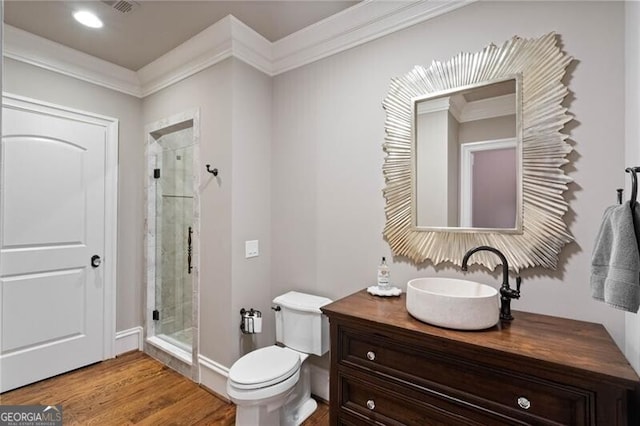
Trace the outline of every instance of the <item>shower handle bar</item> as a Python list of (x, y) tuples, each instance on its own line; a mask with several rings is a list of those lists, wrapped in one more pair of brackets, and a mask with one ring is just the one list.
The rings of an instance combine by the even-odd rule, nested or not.
[(193, 232), (192, 227), (188, 227), (188, 241), (187, 256), (188, 270), (188, 274), (192, 274), (192, 234)]

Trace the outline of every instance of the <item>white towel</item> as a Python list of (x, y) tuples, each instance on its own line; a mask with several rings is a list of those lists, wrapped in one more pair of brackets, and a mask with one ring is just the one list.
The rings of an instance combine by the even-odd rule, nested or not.
[(593, 297), (619, 309), (636, 313), (640, 305), (640, 254), (638, 246), (638, 236), (634, 226), (634, 214), (636, 224), (640, 225), (640, 205), (636, 203), (633, 215), (630, 202), (626, 202), (620, 205), (612, 206), (606, 209), (593, 251), (591, 270), (591, 288)]

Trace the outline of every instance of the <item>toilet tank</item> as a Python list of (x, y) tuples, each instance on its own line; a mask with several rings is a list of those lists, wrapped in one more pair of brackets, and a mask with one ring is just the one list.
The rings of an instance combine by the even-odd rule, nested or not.
[(281, 308), (276, 311), (276, 341), (296, 351), (320, 356), (326, 353), (329, 349), (330, 342), (329, 337), (329, 325), (328, 318), (320, 312), (320, 307), (333, 302), (329, 299), (323, 297), (292, 291), (272, 299), (273, 303)]

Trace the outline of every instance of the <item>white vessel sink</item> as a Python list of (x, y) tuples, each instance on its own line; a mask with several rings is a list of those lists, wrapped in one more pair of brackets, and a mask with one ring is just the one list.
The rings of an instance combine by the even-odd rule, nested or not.
[(406, 307), (409, 313), (418, 320), (434, 325), (447, 328), (461, 330), (478, 330), (490, 328), (499, 322), (499, 298), (498, 291), (493, 287), (479, 283), (465, 280), (433, 277), (435, 278), (420, 278), (409, 281), (407, 285)]

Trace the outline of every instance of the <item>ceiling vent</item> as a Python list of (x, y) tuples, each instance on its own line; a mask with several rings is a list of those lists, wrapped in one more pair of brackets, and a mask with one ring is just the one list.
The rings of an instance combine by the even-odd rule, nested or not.
[(125, 14), (129, 13), (138, 8), (140, 4), (138, 2), (130, 0), (103, 0), (102, 2), (119, 12)]

